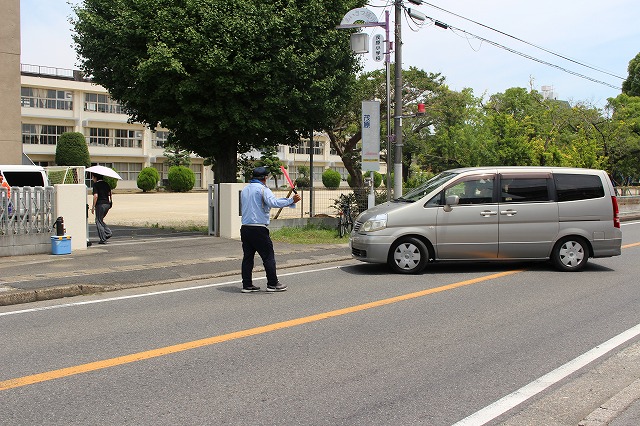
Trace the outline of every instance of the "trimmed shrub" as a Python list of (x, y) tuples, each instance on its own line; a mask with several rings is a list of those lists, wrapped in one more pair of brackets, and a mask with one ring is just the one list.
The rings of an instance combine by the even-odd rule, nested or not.
[[(378, 188), (382, 183), (383, 179), (383, 177), (379, 172), (375, 171), (374, 172), (374, 188)], [(347, 182), (350, 187), (354, 189), (354, 184), (353, 180), (350, 174), (347, 178)], [(366, 171), (368, 172), (363, 173), (363, 177), (368, 178), (366, 177), (370, 177), (371, 171)]]
[(169, 190), (176, 192), (187, 192), (194, 188), (195, 182), (195, 175), (193, 171), (189, 168), (184, 166), (173, 166), (169, 168), (168, 176), (169, 186)]
[(310, 187), (310, 178), (309, 176), (310, 172), (310, 168), (307, 166), (299, 166), (298, 169), (298, 177), (296, 178), (294, 183), (296, 187), (302, 188), (306, 188)]
[(145, 167), (139, 174), (137, 180), (137, 187), (143, 191), (143, 192), (147, 192), (155, 189), (160, 178), (158, 171), (153, 167)]
[(64, 132), (59, 139), (56, 146), (55, 163), (60, 166), (81, 166), (88, 167), (91, 165), (89, 152), (85, 138), (83, 134), (79, 132)]
[(340, 173), (332, 169), (328, 169), (323, 172), (322, 177), (322, 181), (325, 187), (331, 189), (335, 189), (339, 187), (341, 181), (341, 177)]
[(108, 184), (112, 190), (116, 189), (118, 183), (118, 179), (107, 176), (103, 176), (103, 180)]

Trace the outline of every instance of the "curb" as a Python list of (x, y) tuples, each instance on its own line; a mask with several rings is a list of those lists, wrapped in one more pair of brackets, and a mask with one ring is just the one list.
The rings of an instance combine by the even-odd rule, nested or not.
[[(136, 283), (113, 285), (77, 284), (65, 286), (61, 286), (31, 290), (10, 290), (0, 293), (0, 306), (6, 306), (71, 297), (82, 295), (87, 295), (133, 288), (146, 287), (157, 285), (189, 282), (235, 275), (240, 275), (241, 270), (237, 269), (218, 273), (193, 276), (182, 279), (172, 279), (152, 281)], [(311, 265), (331, 263), (341, 261), (351, 260), (351, 256), (336, 256), (325, 259), (303, 260), (277, 265), (279, 270)], [(261, 272), (265, 269), (262, 266), (254, 268), (254, 272)]]

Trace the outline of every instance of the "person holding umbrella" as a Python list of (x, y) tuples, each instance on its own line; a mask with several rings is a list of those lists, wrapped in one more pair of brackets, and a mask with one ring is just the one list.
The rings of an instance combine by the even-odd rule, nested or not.
[(261, 288), (252, 284), (252, 274), (255, 253), (258, 252), (263, 262), (267, 278), (267, 292), (279, 292), (287, 290), (287, 286), (279, 282), (277, 277), (275, 255), (269, 231), (267, 227), (270, 222), (270, 208), (294, 207), (301, 198), (297, 193), (291, 198), (276, 198), (272, 191), (266, 186), (266, 181), (270, 171), (264, 167), (258, 167), (254, 169), (251, 181), (241, 192), (241, 213), (242, 217), (241, 236), (243, 255), (241, 270), (243, 288), (241, 292), (246, 293), (257, 292)]
[(105, 224), (104, 219), (112, 205), (112, 195), (111, 188), (108, 183), (103, 180), (103, 176), (96, 173), (92, 173), (93, 189), (93, 201), (91, 211), (93, 215), (95, 212), (95, 221), (100, 241), (99, 244), (106, 244), (107, 240), (112, 237), (112, 230)]

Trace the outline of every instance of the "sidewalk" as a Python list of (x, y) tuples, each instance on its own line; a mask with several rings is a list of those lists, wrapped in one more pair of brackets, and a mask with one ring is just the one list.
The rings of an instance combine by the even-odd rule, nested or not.
[[(52, 255), (48, 254), (5, 257), (0, 258), (0, 306), (136, 287), (235, 275), (239, 276), (242, 253), (240, 241), (186, 232), (175, 233), (165, 229), (157, 228), (145, 230), (127, 229), (113, 225), (114, 235), (106, 246), (94, 244), (85, 251), (75, 251), (68, 255)], [(274, 243), (279, 272), (290, 267), (334, 262), (351, 258), (346, 240), (342, 244), (319, 245), (298, 245)], [(262, 271), (262, 266), (258, 257), (254, 271)]]

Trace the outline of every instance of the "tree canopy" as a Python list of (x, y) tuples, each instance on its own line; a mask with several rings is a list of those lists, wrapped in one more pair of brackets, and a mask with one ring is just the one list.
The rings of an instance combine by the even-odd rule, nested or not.
[(347, 10), (364, 5), (363, 0), (340, 0), (336, 2), (317, 0), (277, 0), (267, 2), (260, 0), (85, 0), (74, 8), (77, 18), (73, 20), (75, 48), (79, 56), (82, 70), (107, 89), (112, 97), (122, 104), (133, 120), (148, 124), (152, 128), (159, 124), (171, 130), (180, 146), (203, 157), (215, 159), (215, 174), (217, 182), (234, 182), (236, 178), (236, 156), (253, 148), (298, 143), (301, 135), (316, 129), (324, 128), (339, 106), (352, 96), (352, 86), (360, 63), (349, 47), (349, 31), (334, 29)]
[(628, 78), (623, 82), (622, 87), (622, 92), (627, 95), (632, 96), (640, 96), (640, 52), (629, 62), (628, 69)]

